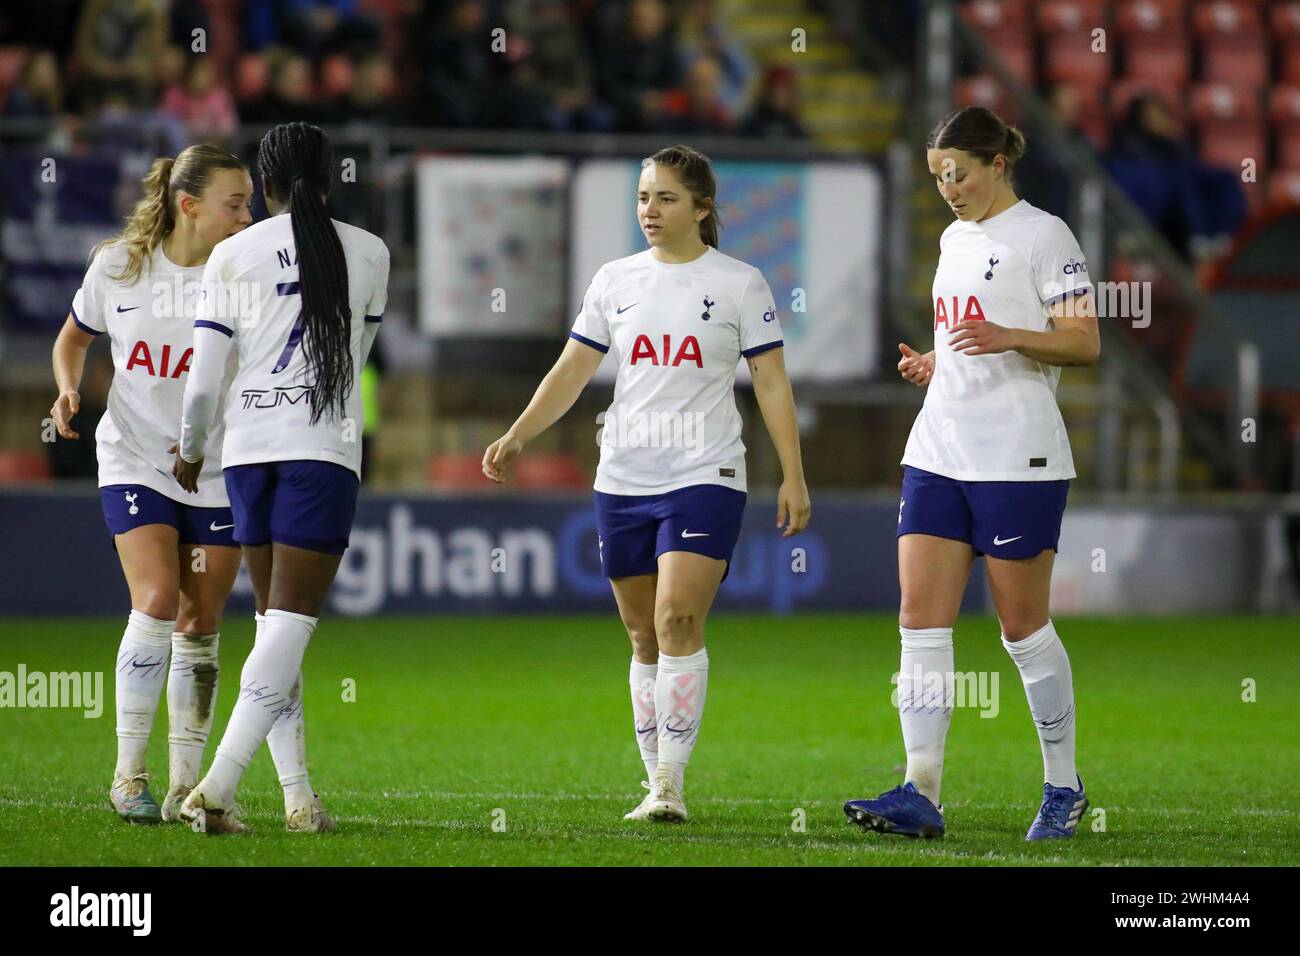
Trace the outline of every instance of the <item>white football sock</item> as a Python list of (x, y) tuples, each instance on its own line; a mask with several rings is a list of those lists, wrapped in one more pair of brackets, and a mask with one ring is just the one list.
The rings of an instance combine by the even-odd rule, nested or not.
[(698, 735), (706, 698), (708, 675), (708, 656), (705, 647), (691, 655), (675, 657), (660, 653), (655, 684), (655, 707), (657, 723), (659, 761), (656, 772), (660, 775), (666, 774), (680, 787)]
[(197, 784), (200, 774), (203, 754), (212, 725), (219, 684), (219, 667), (218, 660), (219, 634), (193, 635), (176, 632), (171, 635), (172, 657), (167, 689), (169, 724), (169, 790), (181, 786), (192, 788)]
[(116, 729), (118, 744), (115, 778), (129, 777), (145, 770), (145, 753), (155, 714), (167, 673), (174, 619), (166, 622), (132, 609), (120, 644), (117, 657), (115, 681)]
[(657, 726), (655, 715), (655, 696), (657, 664), (645, 664), (637, 661), (634, 656), (631, 663), (629, 678), (634, 717), (634, 729), (639, 749), (647, 774), (647, 780), (653, 781), (659, 760)]
[(1002, 634), (1003, 645), (1019, 668), (1031, 712), (1040, 740), (1044, 763), (1045, 782), (1057, 787), (1078, 788), (1075, 760), (1075, 711), (1071, 669), (1067, 653), (1050, 621), (1023, 641), (1011, 642)]
[(261, 639), (256, 642), (242, 670), (239, 697), (211, 767), (201, 785), (204, 792), (224, 806), (232, 801), (240, 778), (271, 729), (277, 717), (289, 702), (291, 689), (300, 671), (303, 657), (318, 618), (278, 609), (268, 609)]
[[(311, 800), (313, 792), (307, 771), (304, 714), (302, 700), (303, 681), (300, 671), (290, 692), (289, 701), (281, 710), (267, 735), (267, 743), (283, 790), (286, 807), (295, 806)], [(264, 615), (255, 614), (256, 627), (255, 641), (263, 636), (266, 619)]]
[(920, 793), (938, 807), (946, 737), (953, 713), (953, 628), (900, 629), (901, 649), (898, 685), (898, 706), (907, 759), (905, 781), (911, 781)]

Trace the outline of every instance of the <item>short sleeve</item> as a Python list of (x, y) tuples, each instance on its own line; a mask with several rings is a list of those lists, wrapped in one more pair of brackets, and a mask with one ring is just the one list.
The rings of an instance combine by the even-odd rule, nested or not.
[(749, 358), (783, 345), (782, 332), (772, 292), (760, 272), (755, 270), (743, 291), (740, 312), (740, 336), (741, 356)]
[(1035, 241), (1031, 255), (1031, 266), (1037, 291), (1043, 304), (1049, 306), (1068, 298), (1093, 291), (1086, 261), (1078, 243), (1068, 226), (1057, 217), (1052, 217)]
[(381, 323), (386, 306), (387, 298), (387, 291), (390, 269), (390, 254), (386, 245), (380, 242), (380, 254), (375, 264), (373, 279), (374, 285), (372, 294), (366, 308), (365, 320), (369, 323)]
[(611, 343), (609, 325), (603, 302), (607, 281), (603, 266), (593, 279), (584, 297), (582, 307), (570, 332), (570, 337), (603, 353), (608, 352)]
[(229, 281), (228, 259), (219, 243), (214, 249), (205, 266), (199, 293), (199, 299), (195, 311), (194, 329), (207, 328), (232, 337), (237, 327), (241, 304), (247, 305), (245, 296), (240, 296), (240, 290)]
[(92, 259), (83, 280), (82, 284), (73, 297), (71, 313), (75, 323), (83, 332), (98, 336), (107, 330), (107, 314), (106, 309), (109, 299), (109, 287), (110, 281), (106, 273), (103, 250)]

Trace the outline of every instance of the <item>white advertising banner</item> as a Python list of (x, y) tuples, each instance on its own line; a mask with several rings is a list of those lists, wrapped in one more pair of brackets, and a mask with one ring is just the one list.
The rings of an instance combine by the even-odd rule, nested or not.
[(529, 336), (560, 334), (565, 327), (565, 197), (569, 168), (567, 161), (541, 158), (461, 158), (425, 157), (418, 164), (419, 313), (421, 330), (434, 335)]

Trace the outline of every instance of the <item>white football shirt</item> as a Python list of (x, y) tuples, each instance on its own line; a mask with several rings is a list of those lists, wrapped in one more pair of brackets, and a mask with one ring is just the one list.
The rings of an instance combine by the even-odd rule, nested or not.
[(192, 364), (193, 324), (204, 266), (182, 267), (170, 262), (159, 245), (134, 282), (128, 284), (111, 277), (121, 274), (128, 255), (122, 243), (109, 243), (95, 255), (72, 302), (72, 315), (79, 328), (94, 335), (109, 333), (114, 372), (106, 410), (96, 430), (99, 486), (137, 483), (177, 501), (197, 507), (228, 507), (219, 451), (223, 433), (219, 416), (213, 428), (214, 453), (199, 475), (197, 495), (184, 491), (171, 474), (174, 457), (168, 450), (179, 440), (183, 391)]
[(288, 212), (264, 220), (217, 244), (207, 264), (195, 324), (195, 369), (185, 393), (181, 453), (186, 460), (195, 461), (210, 443), (206, 428), (220, 394), (215, 371), (232, 348), (237, 354), (236, 370), (225, 399), (225, 439), (221, 451), (222, 467), (287, 460), (316, 460), (337, 463), (360, 475), (363, 410), (360, 379), (369, 348), (386, 305), (390, 253), (381, 239), (362, 229), (333, 219), (346, 259), (354, 379), (341, 420), (325, 414), (314, 426), (310, 422), (314, 388), (302, 346), (301, 303), (297, 254)]
[(602, 418), (600, 458), (594, 486), (596, 491), (624, 495), (658, 494), (695, 484), (716, 484), (747, 491), (741, 419), (734, 400), (734, 382), (738, 361), (782, 345), (781, 328), (772, 294), (759, 269), (710, 248), (691, 263), (660, 263), (649, 250), (605, 264), (593, 278), (570, 336), (604, 353), (612, 348), (618, 364), (613, 401)]
[(935, 367), (922, 408), (911, 431), (901, 463), (958, 480), (983, 481), (1067, 480), (1076, 476), (1067, 434), (1055, 397), (1060, 368), (1035, 361), (1015, 351), (982, 355), (955, 353), (948, 345), (951, 327), (963, 319), (984, 320), (1007, 327), (1043, 331), (1053, 329), (1049, 308), (1063, 299), (1093, 291), (1083, 254), (1071, 230), (1062, 220), (1023, 201), (983, 222), (954, 221), (940, 239), (940, 257), (933, 285)]

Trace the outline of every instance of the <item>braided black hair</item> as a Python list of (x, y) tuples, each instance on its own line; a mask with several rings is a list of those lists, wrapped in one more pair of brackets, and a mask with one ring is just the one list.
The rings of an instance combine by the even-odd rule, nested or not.
[(332, 183), (332, 142), (318, 127), (301, 121), (276, 125), (261, 139), (257, 163), (267, 191), (279, 201), (287, 201), (297, 256), (302, 307), (302, 350), (311, 376), (314, 380), (311, 421), (314, 425), (325, 415), (342, 420), (346, 401), (354, 385), (355, 371), (350, 347), (352, 318), (349, 301), (348, 278), (343, 246), (324, 205)]

